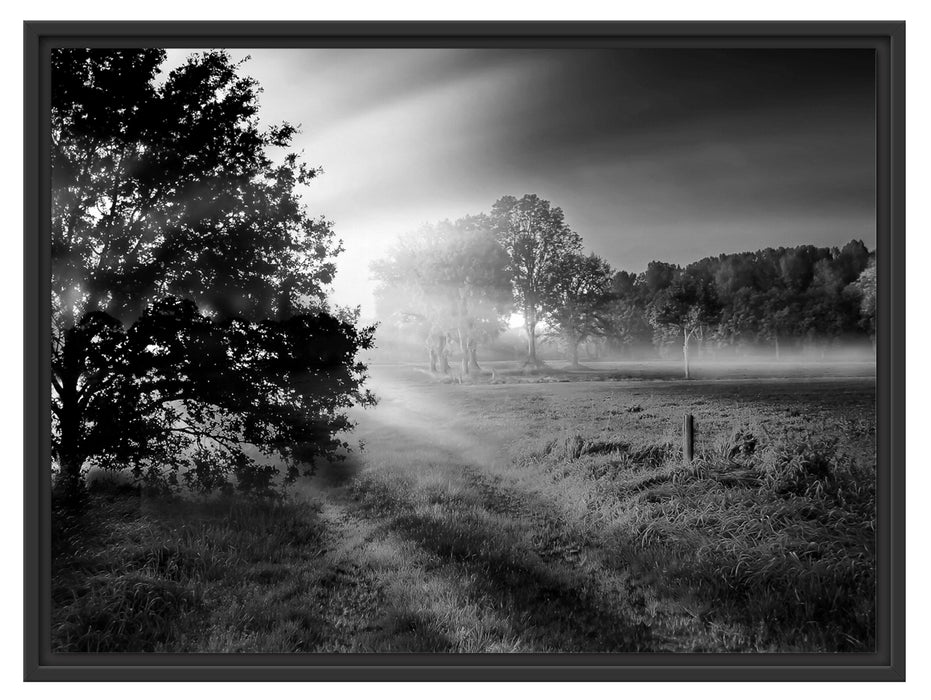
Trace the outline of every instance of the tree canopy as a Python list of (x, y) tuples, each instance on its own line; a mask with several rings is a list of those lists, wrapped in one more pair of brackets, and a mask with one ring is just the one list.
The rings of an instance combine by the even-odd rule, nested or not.
[[(224, 315), (239, 314), (253, 319), (324, 307), (324, 289), (336, 273), (333, 258), (342, 249), (326, 219), (309, 217), (297, 191), (319, 173), (286, 151), (296, 129), (287, 123), (262, 129), (258, 117), (259, 85), (243, 75), (225, 52), (198, 54), (157, 82), (164, 55), (162, 50), (114, 51), (95, 49), (63, 49), (52, 52), (52, 222), (53, 299), (55, 312), (67, 325), (89, 311), (104, 311), (125, 320), (137, 318), (152, 300), (171, 294), (192, 299), (202, 309)], [(274, 148), (283, 151), (277, 163), (271, 158)]]
[(690, 378), (689, 351), (689, 344), (692, 337), (696, 335), (703, 339), (705, 334), (717, 320), (720, 308), (715, 288), (708, 275), (702, 275), (702, 269), (697, 266), (690, 266), (682, 271), (677, 271), (668, 285), (658, 291), (649, 303), (648, 316), (652, 325), (659, 329), (673, 329), (675, 334), (681, 334), (683, 342), (684, 373), (686, 378)]
[(372, 264), (372, 273), (380, 283), (376, 292), (381, 316), (397, 315), (410, 324), (416, 325), (425, 337), (432, 371), (445, 371), (448, 344), (458, 345), (462, 375), (478, 368), (477, 347), (499, 335), (511, 309), (511, 287), (505, 251), (497, 241), (486, 216), (468, 216), (452, 222), (447, 221), (425, 226), (413, 234), (400, 238), (384, 258)]
[(853, 296), (860, 298), (860, 324), (868, 333), (875, 344), (876, 324), (876, 263), (874, 257), (860, 274), (853, 286)]
[(604, 259), (594, 254), (586, 255), (571, 253), (564, 257), (562, 272), (551, 294), (545, 318), (551, 329), (550, 335), (560, 339), (568, 350), (574, 367), (579, 367), (578, 345), (593, 337), (606, 335), (610, 329), (609, 312), (612, 295), (612, 269)]
[(352, 426), (341, 410), (354, 402), (368, 404), (374, 399), (364, 388), (365, 368), (354, 359), (358, 350), (372, 345), (372, 329), (356, 329), (352, 313), (331, 310), (325, 297), (341, 247), (327, 219), (309, 216), (298, 192), (319, 173), (287, 150), (297, 129), (287, 123), (263, 128), (258, 117), (259, 86), (223, 50), (197, 54), (163, 76), (164, 50), (55, 49), (52, 54), (52, 185), (53, 447), (63, 474), (76, 481), (85, 462), (135, 470), (176, 484), (178, 475), (202, 488), (227, 485), (268, 487), (278, 468), (258, 455), (275, 456), (292, 477), (300, 464), (319, 456), (333, 457), (342, 443), (335, 434)]
[(565, 261), (568, 255), (580, 252), (582, 247), (581, 237), (566, 224), (562, 210), (534, 194), (527, 194), (519, 199), (512, 196), (503, 196), (492, 206), (491, 217), (495, 231), (508, 257), (508, 268), (512, 282), (515, 305), (523, 314), (528, 341), (528, 364), (540, 365), (536, 352), (537, 325), (554, 302), (553, 296), (566, 272)]
[[(704, 300), (693, 324), (701, 336), (702, 345), (717, 352), (757, 346), (771, 346), (777, 358), (783, 345), (824, 346), (842, 338), (854, 338), (871, 332), (869, 300), (875, 293), (875, 280), (868, 271), (876, 260), (861, 241), (852, 241), (841, 247), (830, 248), (805, 245), (707, 257), (683, 267), (654, 261), (640, 275), (621, 271), (615, 274), (611, 342), (617, 347), (635, 345), (661, 347), (671, 339), (668, 332), (671, 317), (686, 318), (682, 301), (691, 295)], [(674, 326), (681, 341), (683, 330), (677, 322)]]

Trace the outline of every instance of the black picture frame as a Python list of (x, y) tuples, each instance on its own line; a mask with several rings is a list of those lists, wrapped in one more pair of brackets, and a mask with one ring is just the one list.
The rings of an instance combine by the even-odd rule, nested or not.
[[(193, 680), (540, 681), (677, 680), (899, 681), (905, 679), (905, 331), (905, 259), (904, 22), (493, 22), (263, 22), (25, 22), (24, 26), (25, 92), (24, 371), (25, 537), (24, 678), (30, 681), (91, 680), (188, 681)], [(344, 654), (52, 654), (50, 648), (50, 502), (47, 466), (50, 462), (50, 367), (50, 248), (49, 69), (51, 48), (68, 46), (193, 48), (340, 47), (734, 47), (873, 48), (876, 56), (876, 195), (878, 283), (877, 342), (877, 650), (871, 654)]]

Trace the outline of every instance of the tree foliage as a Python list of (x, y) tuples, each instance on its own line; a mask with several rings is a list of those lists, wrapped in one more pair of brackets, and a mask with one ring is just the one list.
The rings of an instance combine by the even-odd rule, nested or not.
[[(352, 427), (342, 410), (355, 403), (371, 403), (373, 397), (358, 384), (365, 369), (353, 359), (359, 347), (370, 347), (372, 329), (361, 330), (328, 314), (299, 315), (280, 321), (251, 322), (241, 318), (212, 319), (202, 315), (191, 301), (168, 296), (150, 305), (127, 330), (118, 320), (102, 312), (88, 313), (68, 334), (63, 364), (79, 377), (77, 439), (74, 447), (80, 461), (115, 470), (130, 466), (134, 477), (176, 486), (180, 479), (190, 488), (209, 490), (216, 488), (269, 491), (279, 471), (274, 463), (285, 463), (285, 481), (292, 481), (319, 457), (326, 457), (349, 445), (334, 434)], [(53, 405), (56, 416), (62, 413), (63, 401), (57, 396)], [(63, 449), (60, 430), (52, 443), (58, 453)]]
[[(713, 303), (709, 306), (703, 303), (700, 308), (717, 309), (713, 314), (692, 312), (693, 323), (704, 348), (717, 351), (769, 345), (777, 356), (784, 345), (825, 346), (840, 338), (862, 336), (863, 330), (869, 331), (868, 312), (862, 312), (863, 302), (875, 294), (875, 278), (866, 273), (873, 258), (861, 241), (852, 241), (841, 248), (823, 248), (807, 245), (709, 257), (690, 264), (684, 270), (668, 263), (651, 262), (646, 271), (637, 275), (622, 271), (615, 274), (612, 325), (609, 341), (615, 347), (638, 345), (660, 347), (671, 340), (668, 319), (688, 317), (681, 311), (690, 307), (682, 301), (697, 297)], [(684, 332), (680, 323), (674, 323), (675, 334), (681, 339)], [(643, 328), (646, 321), (653, 330), (652, 336)], [(679, 282), (693, 280), (685, 289)]]
[(676, 272), (669, 284), (657, 292), (648, 306), (648, 316), (652, 325), (656, 328), (673, 330), (675, 334), (681, 334), (683, 345), (683, 353), (685, 377), (690, 377), (689, 355), (689, 344), (694, 335), (703, 340), (709, 328), (717, 322), (720, 310), (716, 290), (709, 277), (701, 267), (693, 265)]
[(537, 326), (548, 311), (553, 310), (557, 302), (554, 296), (562, 283), (567, 270), (565, 263), (570, 255), (580, 253), (582, 246), (581, 237), (566, 224), (562, 210), (534, 194), (528, 194), (519, 199), (509, 195), (501, 198), (492, 206), (491, 217), (495, 231), (508, 257), (508, 269), (511, 277), (515, 305), (523, 314), (528, 341), (528, 364), (540, 364), (536, 355)]
[(876, 265), (875, 258), (871, 258), (867, 267), (860, 274), (856, 281), (852, 286), (855, 294), (860, 300), (859, 306), (861, 325), (875, 342), (876, 326)]
[(447, 371), (446, 357), (451, 346), (458, 346), (462, 375), (478, 368), (477, 347), (495, 338), (500, 333), (511, 310), (511, 287), (505, 251), (494, 237), (487, 217), (479, 215), (425, 226), (415, 233), (401, 238), (383, 259), (373, 263), (372, 271), (379, 284), (376, 294), (381, 317), (397, 315), (424, 334), (433, 371)]
[(163, 77), (159, 72), (166, 55), (160, 50), (55, 49), (52, 54), (52, 255), (54, 453), (64, 474), (74, 482), (86, 461), (116, 468), (127, 466), (176, 481), (177, 474), (203, 488), (227, 482), (232, 474), (240, 487), (267, 486), (276, 469), (254, 455), (275, 453), (287, 463), (290, 477), (300, 460), (332, 455), (341, 442), (332, 436), (351, 425), (340, 411), (352, 402), (371, 403), (372, 397), (361, 388), (365, 373), (354, 354), (371, 344), (371, 329), (357, 330), (348, 313), (330, 314), (325, 295), (336, 269), (332, 258), (342, 250), (327, 220), (309, 216), (297, 192), (319, 173), (287, 150), (297, 129), (288, 124), (262, 128), (258, 118), (259, 86), (220, 50), (195, 55)]
[(590, 338), (603, 336), (609, 332), (609, 316), (613, 275), (610, 265), (602, 258), (594, 254), (586, 255), (571, 253), (564, 257), (562, 272), (551, 292), (545, 319), (551, 330), (551, 334), (559, 338), (567, 347), (574, 367), (579, 367), (578, 346)]
[(226, 52), (211, 52), (192, 57), (159, 82), (155, 80), (165, 56), (162, 50), (122, 51), (63, 49), (53, 52), (52, 71), (52, 259), (54, 311), (66, 326), (89, 311), (104, 311), (125, 320), (137, 317), (152, 300), (169, 294), (190, 298), (201, 307), (226, 315), (239, 314), (252, 318), (288, 313), (295, 308), (323, 307), (324, 290), (336, 271), (332, 258), (341, 250), (327, 220), (309, 217), (296, 192), (319, 173), (300, 162), (294, 153), (283, 152), (279, 163), (272, 160), (271, 149), (286, 149), (296, 129), (287, 123), (262, 130), (257, 116), (259, 87), (251, 78), (240, 76)]

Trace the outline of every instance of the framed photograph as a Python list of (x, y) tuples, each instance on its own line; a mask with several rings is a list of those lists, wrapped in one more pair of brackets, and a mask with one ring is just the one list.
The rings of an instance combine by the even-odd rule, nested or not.
[(25, 30), (25, 678), (33, 680), (904, 680), (904, 23), (27, 23)]

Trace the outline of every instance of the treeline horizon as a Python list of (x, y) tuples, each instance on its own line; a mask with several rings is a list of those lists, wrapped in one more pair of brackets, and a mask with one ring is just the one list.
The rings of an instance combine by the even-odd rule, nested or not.
[(562, 210), (534, 195), (500, 198), (490, 213), (443, 221), (402, 237), (384, 258), (373, 264), (380, 353), (408, 353), (421, 339), (428, 349), (431, 372), (449, 373), (448, 357), (459, 358), (461, 375), (479, 369), (478, 348), (500, 355), (499, 337), (508, 332), (508, 321), (514, 312), (523, 316), (527, 347), (526, 365), (538, 366), (537, 341), (558, 347), (573, 366), (579, 366), (579, 348), (619, 357), (664, 357), (678, 344), (688, 378), (690, 354), (725, 357), (763, 350), (778, 360), (786, 352), (822, 353), (841, 344), (875, 344), (875, 253), (857, 238), (841, 246), (796, 245), (713, 255), (682, 265), (654, 260), (640, 273), (617, 269), (596, 253), (584, 254), (582, 238), (566, 224)]
[(857, 339), (875, 341), (875, 251), (870, 251), (860, 239), (853, 239), (843, 246), (817, 246), (810, 244), (774, 247), (705, 257), (684, 265), (651, 260), (644, 272), (615, 271), (612, 281), (613, 304), (611, 323), (604, 337), (612, 350), (652, 347), (659, 349), (673, 341), (669, 327), (657, 322), (657, 301), (670, 294), (681, 294), (681, 287), (695, 284), (707, 299), (708, 311), (706, 322), (696, 324), (696, 342), (703, 350), (718, 351), (729, 348), (772, 348), (776, 360), (788, 348), (812, 350), (828, 348), (838, 343)]

